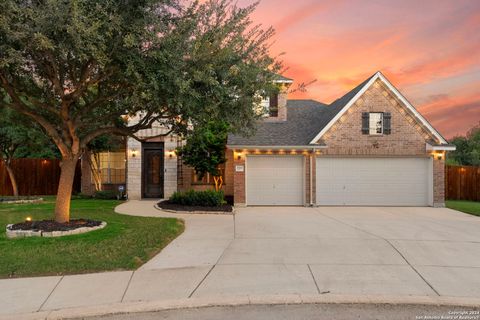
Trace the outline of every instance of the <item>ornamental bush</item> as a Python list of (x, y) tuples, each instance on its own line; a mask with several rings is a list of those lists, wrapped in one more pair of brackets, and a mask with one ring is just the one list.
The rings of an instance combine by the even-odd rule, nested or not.
[(170, 197), (169, 201), (174, 204), (184, 205), (191, 206), (209, 206), (213, 207), (216, 206), (220, 206), (226, 203), (223, 191), (208, 190), (202, 191), (189, 190), (185, 192), (176, 192)]

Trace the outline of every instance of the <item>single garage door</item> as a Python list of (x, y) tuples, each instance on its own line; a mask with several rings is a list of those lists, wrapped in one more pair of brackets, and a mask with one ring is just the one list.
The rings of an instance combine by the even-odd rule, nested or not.
[(303, 177), (304, 173), (303, 168), (303, 156), (256, 156), (252, 155), (247, 157), (246, 168), (246, 199), (247, 205), (303, 205)]
[(318, 205), (366, 205), (389, 206), (426, 206), (430, 204), (431, 192), (432, 170), (430, 158), (316, 158), (316, 199)]

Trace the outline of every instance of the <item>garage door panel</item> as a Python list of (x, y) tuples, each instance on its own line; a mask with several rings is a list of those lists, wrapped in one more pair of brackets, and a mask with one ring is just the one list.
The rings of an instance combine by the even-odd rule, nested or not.
[(426, 206), (429, 202), (429, 173), (429, 159), (425, 158), (317, 158), (316, 176), (317, 180), (317, 204), (322, 205), (367, 205), (400, 206), (404, 205), (419, 206)]
[(302, 205), (304, 201), (303, 198), (303, 177), (304, 173), (303, 166), (303, 156), (248, 156), (247, 159), (246, 181), (247, 205)]

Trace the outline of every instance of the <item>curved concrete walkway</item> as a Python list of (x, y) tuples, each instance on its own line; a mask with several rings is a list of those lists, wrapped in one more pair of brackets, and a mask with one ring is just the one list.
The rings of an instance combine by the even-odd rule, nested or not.
[(447, 209), (425, 208), (353, 208), (253, 207), (238, 209), (236, 215), (198, 215), (166, 213), (156, 209), (153, 201), (130, 201), (115, 208), (118, 213), (131, 215), (182, 218), (185, 222), (187, 230), (139, 270), (80, 275), (0, 280), (0, 314), (16, 314), (11, 318), (20, 319), (19, 313), (35, 312), (30, 318), (53, 319), (73, 315), (79, 316), (119, 312), (150, 311), (168, 308), (210, 305), (229, 305), (271, 303), (301, 303), (345, 301), (345, 297), (351, 301), (399, 303), (412, 302), (423, 303), (480, 306), (480, 218)]

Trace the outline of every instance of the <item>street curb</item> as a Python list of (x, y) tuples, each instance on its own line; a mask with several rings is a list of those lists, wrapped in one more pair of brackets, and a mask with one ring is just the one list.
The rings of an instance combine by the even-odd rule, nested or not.
[(257, 295), (229, 297), (192, 298), (171, 300), (128, 302), (97, 306), (72, 308), (23, 314), (0, 315), (0, 320), (49, 320), (68, 319), (134, 313), (153, 312), (178, 309), (183, 309), (213, 307), (228, 307), (250, 305), (325, 304), (372, 304), (405, 305), (444, 306), (476, 308), (480, 308), (480, 298), (474, 298), (434, 296), (407, 296), (339, 295), (327, 294), (325, 295)]

